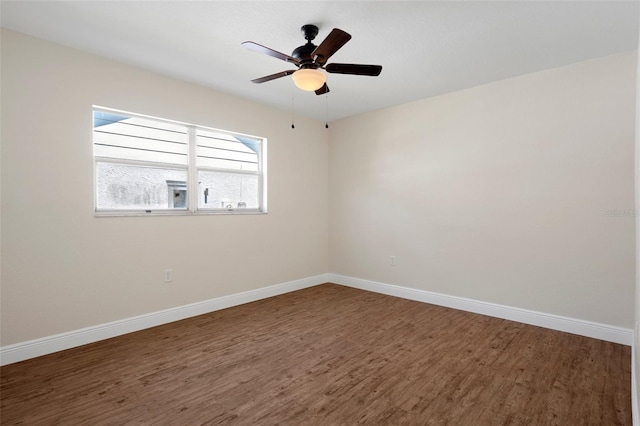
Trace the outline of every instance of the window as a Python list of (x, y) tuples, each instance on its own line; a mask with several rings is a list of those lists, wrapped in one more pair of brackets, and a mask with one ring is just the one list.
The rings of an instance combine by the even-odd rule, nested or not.
[(93, 108), (93, 136), (95, 171), (95, 210), (97, 214), (225, 213), (258, 213), (264, 211), (264, 161), (265, 139), (192, 125), (100, 108)]

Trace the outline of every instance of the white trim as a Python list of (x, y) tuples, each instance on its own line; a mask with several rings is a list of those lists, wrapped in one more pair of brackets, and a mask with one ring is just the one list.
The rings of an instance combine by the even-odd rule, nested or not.
[[(199, 315), (310, 287), (329, 282), (369, 291), (510, 320), (631, 346), (635, 353), (633, 330), (625, 328), (565, 317), (485, 302), (357, 278), (328, 273), (204, 301), (72, 331), (45, 337), (11, 345), (0, 347), (0, 365), (5, 365), (129, 333)], [(632, 382), (633, 412), (638, 414), (635, 363), (632, 362)], [(640, 426), (636, 415), (633, 425)]]
[(191, 317), (247, 303), (310, 287), (328, 282), (328, 274), (321, 274), (315, 276), (230, 295), (186, 305), (103, 324), (32, 340), (16, 344), (0, 347), (0, 365), (5, 365), (98, 341)]
[[(198, 185), (198, 168), (191, 165), (197, 165), (197, 153), (196, 130), (193, 126), (190, 126), (188, 133), (188, 165), (192, 166), (187, 168), (187, 187), (188, 209), (191, 213), (195, 213), (198, 209), (199, 186)], [(197, 190), (189, 190), (189, 188), (194, 188)]]
[(633, 342), (633, 330), (621, 327), (566, 317), (470, 299), (411, 288), (329, 273), (329, 282), (369, 291), (437, 305), (514, 321), (612, 342), (632, 346)]
[(636, 348), (637, 336), (634, 332), (634, 344), (632, 345), (631, 368), (631, 382), (632, 416), (632, 422), (633, 426), (640, 426), (640, 415), (638, 403), (637, 375), (636, 364)]

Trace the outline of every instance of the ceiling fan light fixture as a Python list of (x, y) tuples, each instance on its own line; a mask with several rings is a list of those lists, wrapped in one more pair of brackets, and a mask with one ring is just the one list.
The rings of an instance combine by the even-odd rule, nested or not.
[(323, 87), (326, 81), (326, 75), (318, 69), (308, 68), (303, 68), (296, 71), (292, 74), (292, 78), (296, 86), (300, 89), (304, 91), (315, 91)]

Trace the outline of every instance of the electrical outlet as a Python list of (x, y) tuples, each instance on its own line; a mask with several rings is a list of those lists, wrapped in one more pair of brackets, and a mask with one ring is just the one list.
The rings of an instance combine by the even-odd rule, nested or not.
[(173, 277), (173, 273), (172, 269), (165, 269), (164, 272), (164, 281), (167, 282), (171, 282)]
[(396, 256), (390, 256), (390, 265), (393, 266), (397, 266), (397, 260)]

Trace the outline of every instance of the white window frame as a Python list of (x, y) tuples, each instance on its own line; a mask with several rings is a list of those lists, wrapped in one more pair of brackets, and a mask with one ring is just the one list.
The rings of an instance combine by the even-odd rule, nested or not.
[[(188, 160), (186, 166), (156, 162), (121, 159), (93, 155), (94, 170), (93, 174), (94, 216), (98, 217), (121, 216), (150, 216), (173, 215), (208, 215), (231, 214), (243, 215), (250, 214), (267, 214), (266, 168), (267, 138), (203, 126), (185, 123), (173, 120), (93, 105), (92, 110), (92, 118), (95, 111), (148, 119), (184, 126), (188, 132)], [(178, 170), (185, 170), (187, 174), (186, 184), (187, 190), (187, 208), (143, 209), (98, 209), (97, 200), (97, 163), (107, 163), (136, 166)], [(233, 136), (246, 137), (258, 141), (258, 171), (253, 171), (208, 167), (198, 167), (196, 151), (196, 133), (198, 129), (217, 132)], [(242, 175), (253, 175), (258, 177), (258, 208), (218, 208), (212, 207), (198, 208), (198, 174), (199, 170), (221, 172)], [(92, 149), (94, 143), (92, 126)]]

